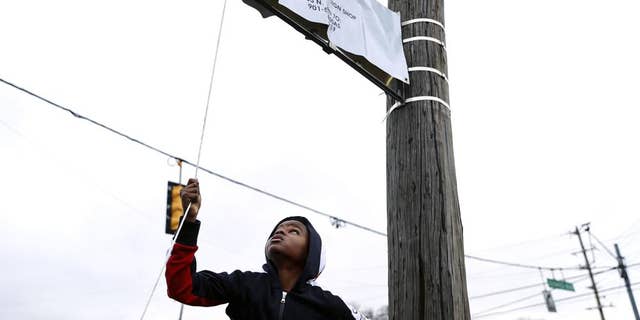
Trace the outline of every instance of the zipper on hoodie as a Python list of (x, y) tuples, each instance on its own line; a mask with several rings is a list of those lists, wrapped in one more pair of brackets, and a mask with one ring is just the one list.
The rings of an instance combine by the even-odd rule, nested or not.
[(287, 292), (283, 291), (282, 293), (282, 297), (280, 301), (279, 316), (279, 318), (277, 319), (281, 320), (283, 319), (283, 315), (285, 303)]

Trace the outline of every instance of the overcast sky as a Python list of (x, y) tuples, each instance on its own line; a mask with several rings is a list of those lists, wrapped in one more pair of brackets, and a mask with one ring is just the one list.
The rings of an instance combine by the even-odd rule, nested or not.
[[(577, 225), (591, 221), (593, 234), (611, 250), (616, 241), (630, 264), (640, 262), (640, 172), (638, 75), (640, 71), (638, 34), (640, 5), (637, 1), (451, 1), (446, 2), (447, 45), (456, 168), (467, 255), (534, 265), (572, 267), (584, 264), (576, 237), (566, 234)], [(139, 319), (171, 240), (164, 232), (166, 182), (178, 180), (178, 168), (166, 156), (150, 151), (0, 83), (0, 192), (2, 199), (0, 244), (0, 319)], [(380, 89), (274, 17), (265, 20), (239, 0), (229, 0), (202, 157), (204, 167), (334, 215), (386, 232), (385, 101)], [(7, 1), (0, 2), (0, 77), (184, 159), (196, 160), (222, 1)], [(261, 269), (263, 244), (274, 223), (288, 215), (308, 215), (329, 247), (328, 264), (319, 284), (349, 301), (374, 310), (387, 303), (386, 238), (351, 227), (335, 230), (327, 219), (200, 172), (203, 200), (198, 267), (219, 271)], [(540, 272), (467, 260), (469, 297), (539, 283), (536, 287), (469, 301), (474, 315), (543, 302)], [(558, 314), (547, 313), (544, 305), (480, 319), (599, 320), (592, 294), (558, 303)], [(149, 308), (148, 319), (177, 319), (179, 304), (166, 297), (166, 286), (162, 280)], [(605, 291), (606, 319), (630, 319), (632, 315), (625, 290)], [(184, 319), (226, 319), (223, 308), (186, 308)], [(597, 247), (593, 257), (598, 268), (617, 264), (597, 241), (584, 234), (585, 243)], [(624, 284), (614, 270), (596, 276), (600, 289), (614, 288)], [(555, 299), (589, 293), (585, 277), (575, 281), (576, 293), (553, 291)], [(542, 274), (544, 278), (585, 275), (584, 270)], [(630, 268), (631, 281), (640, 281), (640, 267)], [(518, 300), (524, 300), (501, 309), (492, 308)], [(185, 168), (184, 177), (194, 175), (193, 168)]]

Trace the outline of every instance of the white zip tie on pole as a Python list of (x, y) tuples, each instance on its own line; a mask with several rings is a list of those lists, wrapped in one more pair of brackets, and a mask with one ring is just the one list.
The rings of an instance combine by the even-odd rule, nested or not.
[[(217, 61), (224, 20), (226, 10), (227, 0), (224, 0), (219, 29), (211, 75), (209, 88), (202, 128), (196, 166), (195, 177), (197, 180), (198, 172), (200, 166), (201, 152), (203, 144), (208, 114), (209, 107), (211, 99), (213, 84)], [(164, 271), (174, 245), (187, 218), (189, 210), (192, 204), (189, 202), (174, 236), (168, 249), (165, 257), (161, 271), (155, 282), (140, 319), (143, 320), (146, 314), (149, 305)]]
[(437, 102), (444, 106), (449, 110), (450, 110), (450, 108), (449, 104), (440, 98), (439, 97), (429, 96), (416, 96), (418, 97), (414, 97), (406, 99), (404, 103), (396, 102), (389, 110), (386, 114), (382, 122), (386, 121), (393, 111), (410, 103), (420, 101), (432, 101)]
[[(387, 112), (383, 120), (384, 123), (391, 114), (395, 110), (410, 103), (420, 101), (431, 101), (436, 102), (444, 106), (450, 111), (450, 105), (441, 98), (433, 96), (417, 96), (405, 99), (404, 103), (396, 102)], [(446, 47), (444, 42), (436, 38), (427, 36), (416, 36), (408, 38), (402, 40), (403, 44), (404, 44), (416, 41), (426, 41), (438, 44), (446, 51)], [(422, 66), (408, 67), (409, 72), (421, 71), (434, 73), (440, 76), (448, 83), (448, 78), (445, 73), (435, 68)], [(423, 22), (435, 24), (442, 28), (443, 32), (445, 30), (444, 25), (440, 22), (436, 20), (427, 18), (416, 18), (401, 23), (401, 26), (405, 26), (416, 23)]]
[[(402, 27), (417, 23), (421, 23), (421, 22), (434, 24), (440, 27), (445, 34), (446, 32), (445, 27), (443, 23), (434, 19), (426, 18), (416, 18), (412, 19), (402, 22), (401, 25)], [(414, 41), (428, 41), (436, 43), (442, 46), (446, 51), (446, 46), (443, 40), (438, 39), (433, 37), (423, 36), (410, 37), (412, 38), (403, 39), (403, 43), (406, 43)]]
[(440, 45), (445, 51), (446, 47), (443, 41), (433, 37), (423, 36), (414, 36), (416, 37), (412, 37), (405, 39), (402, 40), (404, 44), (411, 42), (418, 41), (426, 41), (435, 43)]
[(402, 27), (416, 23), (424, 22), (434, 24), (438, 26), (444, 31), (445, 31), (445, 28), (444, 24), (436, 20), (428, 18), (415, 18), (417, 19), (412, 19), (402, 22), (401, 25)]
[(410, 72), (421, 71), (434, 73), (438, 75), (448, 82), (448, 79), (445, 73), (435, 68), (427, 67), (409, 67), (408, 70)]
[[(417, 19), (412, 19), (402, 22), (401, 25), (402, 27), (417, 23), (421, 23), (421, 22), (434, 24), (440, 27), (445, 34), (446, 32), (444, 24), (434, 19), (426, 18), (415, 18)], [(416, 39), (412, 41), (423, 40), (434, 42), (441, 44), (446, 51), (446, 47), (444, 41), (435, 38), (429, 37), (421, 37), (424, 39)], [(417, 38), (422, 38), (420, 37), (413, 37), (406, 40)], [(423, 38), (429, 38), (428, 40)], [(403, 39), (403, 43), (407, 43), (404, 41)]]

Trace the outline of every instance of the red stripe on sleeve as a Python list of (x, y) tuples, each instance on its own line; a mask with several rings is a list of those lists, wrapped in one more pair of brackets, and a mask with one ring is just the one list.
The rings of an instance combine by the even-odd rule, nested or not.
[(185, 304), (195, 306), (213, 306), (226, 303), (226, 301), (221, 301), (203, 297), (197, 296), (192, 293), (193, 283), (191, 271), (191, 265), (198, 247), (196, 246), (189, 246), (176, 243), (173, 248), (171, 255), (167, 263), (165, 275), (167, 283), (167, 288), (168, 296), (173, 299)]

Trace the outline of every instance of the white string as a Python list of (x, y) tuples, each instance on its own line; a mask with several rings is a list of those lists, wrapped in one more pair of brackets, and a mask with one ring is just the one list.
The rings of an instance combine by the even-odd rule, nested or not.
[[(195, 178), (197, 178), (198, 170), (200, 167), (201, 152), (203, 144), (207, 120), (213, 85), (221, 37), (226, 9), (227, 0), (224, 0), (218, 35), (211, 74), (208, 93), (200, 140), (196, 165)], [(163, 274), (171, 254), (171, 251), (186, 220), (187, 215), (192, 205), (190, 201), (183, 214), (183, 218), (182, 218), (165, 256), (161, 270), (154, 284), (140, 319), (143, 320), (145, 316), (152, 298), (159, 282)]]
[[(165, 269), (173, 247), (176, 241), (178, 235), (183, 225), (186, 218), (183, 218), (179, 225), (178, 229), (177, 229), (176, 233), (172, 239), (171, 244), (166, 252), (165, 258), (160, 272), (157, 277), (142, 314), (139, 320), (143, 320), (152, 299), (154, 293), (160, 280), (161, 279)], [(185, 211), (186, 214), (190, 208), (192, 203), (189, 203)]]
[(206, 125), (209, 107), (213, 85), (213, 82), (216, 68), (220, 42), (221, 39), (224, 20), (226, 9), (227, 0), (224, 0), (223, 6), (219, 29), (213, 63), (211, 74), (210, 82), (205, 111), (199, 147), (198, 152), (195, 176), (196, 179), (198, 175), (198, 171), (200, 163), (201, 153)]

